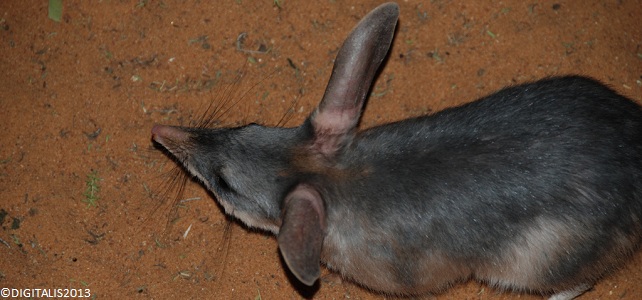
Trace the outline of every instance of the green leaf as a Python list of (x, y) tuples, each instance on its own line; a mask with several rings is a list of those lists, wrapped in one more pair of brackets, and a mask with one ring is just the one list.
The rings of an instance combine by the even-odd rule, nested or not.
[(48, 13), (48, 17), (54, 21), (59, 22), (61, 21), (63, 5), (63, 0), (49, 0)]

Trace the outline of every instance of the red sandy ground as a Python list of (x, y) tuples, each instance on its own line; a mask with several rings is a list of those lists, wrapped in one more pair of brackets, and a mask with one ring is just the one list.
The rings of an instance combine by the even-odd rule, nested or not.
[[(180, 199), (201, 198), (176, 205), (173, 192), (165, 192), (167, 176), (175, 164), (151, 146), (150, 129), (154, 123), (189, 125), (200, 118), (211, 102), (233, 108), (217, 120), (219, 126), (257, 122), (275, 126), (290, 109), (285, 126), (297, 126), (320, 100), (338, 47), (352, 26), (380, 1), (279, 1), (280, 8), (272, 1), (75, 1), (65, 0), (62, 23), (47, 19), (47, 1), (5, 1), (0, 2), (0, 89), (0, 206), (2, 218), (0, 238), (8, 244), (0, 244), (0, 287), (27, 288), (89, 288), (96, 299), (137, 298), (172, 299), (298, 299), (312, 296), (318, 299), (384, 299), (350, 283), (324, 278), (316, 291), (296, 290), (285, 272), (274, 239), (227, 221), (221, 209), (199, 184), (188, 182)], [(399, 27), (390, 58), (376, 84), (362, 119), (362, 128), (434, 111), (473, 100), (505, 86), (553, 75), (575, 73), (593, 76), (633, 99), (642, 102), (642, 1), (511, 1), (464, 4), (453, 1), (400, 1), (401, 11)], [(579, 299), (642, 299), (642, 252), (623, 268), (603, 281)], [(542, 299), (538, 296), (502, 293), (477, 282), (456, 285), (434, 299)], [(99, 189), (94, 207), (87, 203), (88, 176), (95, 172)], [(239, 52), (235, 41), (241, 32), (247, 33), (242, 49), (251, 50), (269, 49), (266, 53)]]

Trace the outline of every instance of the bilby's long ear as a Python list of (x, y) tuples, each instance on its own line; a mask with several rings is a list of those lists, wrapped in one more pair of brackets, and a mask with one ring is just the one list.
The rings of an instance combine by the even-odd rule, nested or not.
[(319, 193), (313, 187), (303, 184), (299, 184), (289, 193), (285, 199), (281, 227), (277, 238), (280, 250), (285, 261), (291, 271), (300, 281), (309, 286), (313, 285), (320, 275), (320, 258), (323, 241), (325, 234), (325, 210), (323, 202)]
[(348, 134), (352, 132), (358, 122), (364, 101), (371, 87), (373, 79), (382, 62), (386, 56), (391, 44), (398, 18), (399, 8), (396, 3), (386, 3), (373, 10), (360, 21), (347, 38), (337, 54), (331, 77), (322, 100), (310, 118), (315, 134), (315, 146), (321, 153), (332, 155)]

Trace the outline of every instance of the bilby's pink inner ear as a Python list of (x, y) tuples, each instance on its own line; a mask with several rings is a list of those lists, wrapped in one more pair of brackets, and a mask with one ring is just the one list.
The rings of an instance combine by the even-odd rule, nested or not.
[(378, 69), (386, 56), (391, 44), (397, 22), (399, 10), (398, 5), (394, 3), (386, 3), (373, 10), (360, 21), (349, 35), (340, 49), (335, 61), (331, 77), (321, 102), (311, 116), (311, 121), (316, 137), (315, 145), (323, 154), (332, 155), (347, 134), (355, 128), (358, 122), (363, 104)]
[(323, 241), (325, 234), (325, 211), (322, 199), (317, 191), (311, 186), (300, 184), (291, 191), (287, 196), (284, 203), (282, 224), (277, 238), (280, 250), (285, 261), (292, 273), (303, 283), (310, 286), (320, 277), (320, 258)]

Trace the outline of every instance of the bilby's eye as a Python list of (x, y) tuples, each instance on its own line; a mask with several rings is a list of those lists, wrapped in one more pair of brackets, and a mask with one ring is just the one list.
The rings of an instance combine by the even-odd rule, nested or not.
[(216, 175), (215, 178), (216, 185), (223, 191), (226, 192), (233, 192), (232, 188), (230, 186), (227, 181), (220, 176), (221, 175)]

